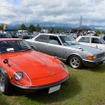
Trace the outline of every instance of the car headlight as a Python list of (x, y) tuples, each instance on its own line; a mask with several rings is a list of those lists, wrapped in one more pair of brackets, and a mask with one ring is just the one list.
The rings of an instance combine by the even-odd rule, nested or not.
[(20, 70), (18, 72), (17, 70), (14, 74), (14, 83), (19, 84), (17, 85), (27, 86), (31, 86), (32, 84), (31, 79), (29, 77), (24, 71)]
[(67, 68), (63, 62), (60, 63), (60, 64), (63, 69), (68, 73), (69, 73)]
[(14, 79), (18, 81), (22, 79), (23, 77), (23, 72), (19, 71), (17, 71), (14, 75)]
[(92, 60), (96, 58), (97, 57), (93, 55), (89, 55), (87, 58), (88, 60)]

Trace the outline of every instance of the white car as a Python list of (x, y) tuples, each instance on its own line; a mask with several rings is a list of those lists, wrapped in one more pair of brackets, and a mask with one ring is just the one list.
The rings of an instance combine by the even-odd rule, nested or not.
[(85, 45), (97, 48), (105, 50), (105, 41), (103, 40), (102, 39), (102, 38), (95, 36), (80, 36), (75, 40), (80, 44)]

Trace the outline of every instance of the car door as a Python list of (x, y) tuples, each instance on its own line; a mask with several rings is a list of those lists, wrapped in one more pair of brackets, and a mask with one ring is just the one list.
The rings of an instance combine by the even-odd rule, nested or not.
[(47, 46), (48, 38), (50, 36), (46, 35), (41, 35), (43, 34), (40, 35), (34, 39), (31, 45), (33, 44), (36, 50), (44, 53), (47, 53), (47, 48), (48, 44)]
[(105, 45), (103, 44), (102, 43), (99, 38), (91, 38), (91, 46), (97, 48), (105, 50)]
[(59, 36), (54, 36), (50, 35), (49, 38), (47, 49), (47, 54), (58, 57), (58, 58), (62, 58), (64, 55), (64, 48), (62, 47), (64, 47), (61, 43), (58, 37)]

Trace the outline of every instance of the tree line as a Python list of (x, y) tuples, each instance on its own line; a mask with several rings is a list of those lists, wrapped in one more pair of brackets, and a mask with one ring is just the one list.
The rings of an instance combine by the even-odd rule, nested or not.
[(42, 29), (48, 29), (49, 33), (58, 33), (65, 32), (65, 28), (61, 28), (49, 27), (42, 27), (38, 24), (35, 26), (32, 24), (28, 27), (25, 26), (25, 24), (21, 24), (20, 28), (18, 29), (23, 30), (28, 30), (28, 32), (33, 32), (34, 31), (41, 32)]
[[(65, 28), (57, 28), (50, 26), (52, 27), (41, 27), (38, 23), (36, 26), (32, 24), (31, 24), (28, 26), (26, 26), (23, 22), (19, 27), (14, 29), (15, 31), (20, 30), (28, 30), (26, 31), (33, 33), (31, 32), (38, 31), (36, 32), (41, 32), (42, 29), (48, 29), (49, 33), (58, 33), (65, 32)], [(0, 30), (3, 30), (3, 25), (1, 25), (0, 28)], [(8, 28), (8, 27), (9, 26), (5, 27)]]

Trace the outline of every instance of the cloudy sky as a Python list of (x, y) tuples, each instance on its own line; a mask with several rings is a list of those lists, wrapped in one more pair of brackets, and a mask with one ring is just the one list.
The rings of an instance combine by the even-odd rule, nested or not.
[(105, 26), (105, 0), (0, 0), (0, 23), (14, 24), (21, 23), (27, 22), (25, 23), (34, 22), (45, 22), (58, 23), (75, 24), (79, 24), (80, 17), (82, 16), (83, 19), (82, 20), (83, 25), (100, 25)]

